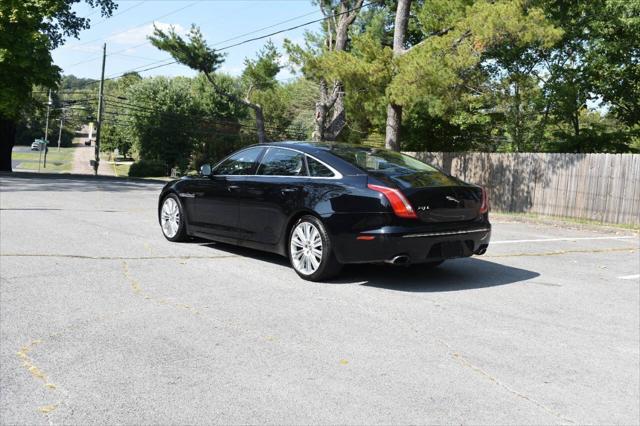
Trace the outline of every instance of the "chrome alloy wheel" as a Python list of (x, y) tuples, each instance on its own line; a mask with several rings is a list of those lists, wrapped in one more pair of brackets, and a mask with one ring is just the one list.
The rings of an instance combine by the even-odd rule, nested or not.
[(299, 272), (305, 275), (311, 275), (318, 269), (321, 263), (323, 254), (323, 245), (321, 236), (319, 231), (315, 225), (309, 222), (301, 222), (295, 228), (292, 233), (290, 244), (290, 250), (293, 267)]
[(181, 220), (179, 207), (175, 199), (171, 197), (167, 197), (164, 202), (162, 207), (161, 214), (161, 225), (164, 235), (169, 238), (174, 238), (178, 232), (180, 225), (180, 220)]

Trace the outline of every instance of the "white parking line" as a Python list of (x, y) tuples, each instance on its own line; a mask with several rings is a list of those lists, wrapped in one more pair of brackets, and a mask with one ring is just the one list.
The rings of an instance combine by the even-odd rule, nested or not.
[(640, 274), (637, 274), (635, 275), (619, 276), (618, 279), (629, 280), (639, 279), (640, 278)]
[(517, 240), (513, 240), (493, 241), (489, 244), (505, 244), (516, 243), (539, 242), (548, 242), (567, 241), (590, 240), (613, 240), (636, 239), (640, 238), (636, 236), (621, 236), (619, 237), (577, 237), (559, 238), (539, 239)]

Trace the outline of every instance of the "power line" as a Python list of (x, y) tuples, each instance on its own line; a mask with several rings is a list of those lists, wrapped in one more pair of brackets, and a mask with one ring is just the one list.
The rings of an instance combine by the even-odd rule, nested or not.
[[(348, 10), (328, 16), (310, 21), (280, 30), (261, 36), (248, 39), (242, 41), (216, 50), (221, 51), (227, 50), (241, 45), (267, 38), (272, 36), (317, 23), (331, 19), (335, 17), (350, 13), (354, 11), (362, 9), (376, 3), (373, 1), (363, 4), (358, 7), (352, 8)], [(122, 72), (118, 74), (107, 77), (105, 80), (112, 80), (132, 72), (143, 72), (179, 63), (175, 60), (171, 60), (170, 62), (142, 69), (143, 67), (157, 63), (166, 61), (170, 59), (166, 59), (139, 66), (139, 67)], [(85, 83), (88, 84), (93, 84), (99, 82), (99, 81)]]
[(99, 21), (91, 25), (91, 29), (92, 28), (112, 19), (117, 16), (121, 15), (135, 8), (140, 6), (150, 0), (142, 0), (137, 3), (121, 11)]
[[(108, 100), (105, 105), (113, 104), (117, 104), (118, 106), (131, 108), (143, 113), (150, 113), (162, 115), (169, 115), (172, 119), (177, 120), (191, 119), (200, 120), (204, 122), (218, 124), (238, 126), (248, 128), (255, 130), (255, 126), (244, 124), (234, 121), (215, 119), (210, 118), (212, 117), (201, 115), (195, 115), (185, 114), (168, 111), (163, 111), (156, 109), (143, 107), (118, 101)], [(108, 113), (123, 116), (137, 117), (140, 115), (126, 113), (115, 111), (111, 111)], [(274, 130), (281, 130), (280, 128), (269, 126), (265, 126), (265, 129)]]
[[(130, 31), (153, 23), (157, 20), (161, 19), (179, 12), (185, 9), (194, 6), (199, 2), (195, 1), (187, 5), (173, 10), (163, 15), (157, 17), (151, 20), (138, 25), (116, 33), (111, 34), (108, 38), (111, 38), (117, 35), (123, 34)], [(66, 45), (61, 47), (61, 49), (66, 48), (71, 48), (78, 47), (93, 43), (98, 41), (102, 41), (107, 40), (103, 38), (99, 38), (93, 40), (81, 43), (70, 45)]]
[[(249, 35), (254, 34), (261, 31), (279, 26), (286, 23), (308, 16), (315, 14), (320, 13), (317, 9), (315, 11), (296, 16), (265, 27), (260, 28), (249, 32), (238, 35), (228, 39), (217, 42), (212, 45), (213, 46), (219, 45)], [(107, 55), (107, 56), (119, 54), (121, 52), (137, 48), (151, 43), (148, 41), (143, 43), (130, 47), (113, 52)], [(165, 60), (159, 60), (147, 64), (139, 68), (143, 68), (146, 66), (167, 61)], [(101, 57), (96, 57), (87, 61), (92, 61), (97, 59)], [(70, 66), (74, 66), (78, 64), (74, 64)], [(177, 62), (175, 60), (172, 64)]]
[[(215, 125), (221, 123), (214, 123), (207, 122), (201, 123), (199, 127), (191, 127), (188, 132), (183, 132), (191, 135), (192, 136), (214, 136), (216, 133), (229, 136), (242, 137), (242, 134), (250, 134), (257, 133), (257, 130), (251, 126), (244, 126), (239, 123), (235, 123), (239, 128), (240, 131), (232, 131), (234, 130), (225, 131), (228, 127), (228, 125), (224, 125), (220, 128), (210, 127), (212, 123)], [(265, 129), (265, 132), (272, 141), (274, 134), (283, 134), (297, 138), (302, 138), (306, 137), (306, 132), (297, 130), (277, 129)], [(129, 126), (129, 122), (121, 121), (125, 119), (116, 115), (112, 115), (103, 119), (103, 123), (116, 126), (123, 127)], [(155, 129), (166, 129), (160, 125), (146, 123), (144, 127)], [(209, 125), (203, 128), (203, 124)]]
[(313, 11), (305, 14), (290, 18), (286, 20), (258, 29), (251, 31), (247, 33), (241, 34), (225, 40), (212, 44), (214, 46), (222, 44), (250, 35), (257, 33), (264, 30), (273, 28), (289, 22), (294, 21), (301, 18), (315, 14), (320, 13), (317, 9)]
[[(170, 119), (176, 122), (182, 122), (186, 119), (197, 120), (209, 124), (211, 123), (219, 125), (232, 126), (236, 126), (254, 131), (257, 131), (254, 125), (243, 124), (239, 122), (226, 120), (214, 119), (208, 116), (184, 114), (168, 111), (162, 111), (155, 109), (127, 103), (120, 100), (115, 96), (107, 95), (108, 97), (117, 99), (119, 100), (108, 100), (104, 103), (108, 106), (110, 104), (115, 104), (120, 107), (131, 108), (135, 111), (147, 113), (159, 114), (166, 117), (168, 114)], [(273, 126), (265, 126), (265, 131), (273, 133), (295, 133), (284, 128)], [(138, 117), (138, 114), (132, 114), (115, 111), (105, 111), (105, 113), (115, 116), (130, 117)], [(307, 132), (296, 131), (295, 134), (300, 135)]]
[[(375, 3), (372, 1), (351, 9), (325, 17), (313, 20), (264, 35), (244, 40), (240, 42), (223, 47), (215, 50), (219, 51), (223, 51), (242, 45), (270, 37), (279, 34), (317, 23), (356, 11)], [(143, 72), (179, 63), (176, 59), (168, 63), (139, 70), (138, 72)], [(132, 71), (126, 71), (119, 75), (123, 75)], [(110, 79), (117, 78), (118, 76), (108, 78)], [(145, 65), (138, 67), (141, 68)], [(156, 61), (157, 63), (162, 61)], [(152, 63), (147, 65), (154, 64)]]
[[(254, 3), (276, 3), (299, 2), (308, 2), (308, 0), (194, 0), (200, 3), (214, 2), (221, 3), (233, 3), (237, 2)], [(154, 2), (182, 2), (191, 1), (193, 0), (148, 0)], [(137, 0), (118, 0), (123, 3), (135, 1)]]
[[(133, 58), (147, 60), (151, 60), (153, 59), (134, 55), (129, 55), (121, 53), (122, 52), (141, 46), (148, 43), (143, 43), (143, 44), (116, 51), (111, 53), (107, 54), (107, 56), (111, 56), (115, 55), (129, 58)], [(66, 69), (72, 68), (76, 66), (95, 61), (102, 58), (102, 56), (97, 56), (92, 58), (81, 61), (65, 66), (65, 70)], [(159, 60), (155, 62), (160, 62)]]
[[(156, 61), (139, 66), (135, 68), (130, 69), (124, 72), (118, 72), (110, 75), (107, 79), (112, 79), (117, 78), (126, 74), (134, 72), (142, 72), (154, 69), (173, 64), (177, 63), (177, 61), (170, 58)], [(148, 67), (151, 65), (157, 64), (160, 63), (164, 63), (161, 65)], [(165, 62), (170, 61), (169, 64)]]

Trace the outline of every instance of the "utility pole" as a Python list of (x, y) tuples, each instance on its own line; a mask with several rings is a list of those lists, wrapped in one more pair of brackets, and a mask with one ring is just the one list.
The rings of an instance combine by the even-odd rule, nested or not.
[(99, 88), (98, 111), (97, 124), (95, 146), (95, 158), (93, 166), (94, 168), (94, 174), (97, 175), (100, 159), (100, 143), (101, 127), (103, 108), (104, 77), (105, 72), (106, 50), (106, 43), (104, 43), (103, 48), (102, 68), (101, 75), (101, 79)]
[[(47, 111), (46, 118), (45, 133), (44, 138), (45, 142), (44, 149), (45, 150), (44, 154), (44, 158), (43, 167), (46, 168), (47, 147), (48, 145), (48, 130), (49, 124), (50, 108), (52, 104), (51, 94), (51, 90), (50, 88), (48, 94)], [(42, 145), (40, 151), (40, 156), (42, 156)], [(39, 169), (40, 171), (40, 166)]]
[(61, 137), (64, 121), (65, 115), (65, 111), (63, 108), (62, 111), (60, 120), (60, 124), (58, 142), (58, 152), (60, 151), (61, 141)]

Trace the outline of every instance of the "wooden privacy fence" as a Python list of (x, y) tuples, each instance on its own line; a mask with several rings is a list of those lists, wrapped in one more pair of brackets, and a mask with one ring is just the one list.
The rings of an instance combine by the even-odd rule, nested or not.
[(408, 154), (439, 167), (448, 173), (469, 182), (485, 186), (489, 189), (492, 209), (507, 212), (525, 212), (593, 220), (608, 223), (640, 225), (640, 154), (616, 154), (494, 153), (421, 153), (409, 152)]

